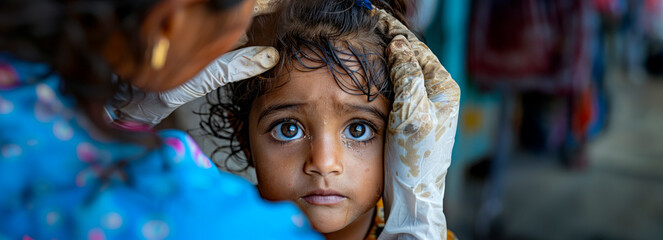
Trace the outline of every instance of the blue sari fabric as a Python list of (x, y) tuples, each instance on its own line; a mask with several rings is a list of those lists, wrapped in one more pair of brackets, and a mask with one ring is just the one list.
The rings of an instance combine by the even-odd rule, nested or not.
[(52, 74), (46, 65), (17, 60), (7, 55), (0, 55), (0, 239), (196, 239), (320, 239), (319, 235), (313, 231), (305, 217), (295, 206), (289, 203), (270, 203), (261, 199), (254, 186), (239, 177), (218, 171), (189, 135), (177, 130), (167, 130), (158, 133), (164, 143), (156, 149), (148, 150), (139, 145), (108, 140), (97, 134), (88, 119), (74, 108), (75, 100), (58, 92), (61, 82), (57, 74)]

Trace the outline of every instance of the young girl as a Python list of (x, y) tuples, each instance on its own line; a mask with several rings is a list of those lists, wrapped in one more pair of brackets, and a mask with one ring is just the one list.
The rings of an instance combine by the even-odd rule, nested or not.
[[(416, 202), (392, 203), (399, 206), (413, 204), (410, 208), (415, 209), (428, 205), (419, 201), (419, 195), (438, 205), (422, 216), (395, 214), (403, 224), (413, 226), (405, 237), (446, 238), (445, 223), (417, 221), (444, 218), (441, 208), (444, 175), (448, 164), (432, 170), (435, 176), (418, 161), (417, 151), (419, 143), (430, 138), (428, 133), (438, 121), (430, 118), (428, 122), (410, 120), (406, 127), (400, 128), (397, 123), (409, 120), (391, 112), (402, 113), (404, 108), (419, 110), (426, 102), (410, 107), (403, 98), (423, 100), (421, 91), (407, 92), (414, 81), (421, 85), (416, 90), (422, 90), (424, 81), (419, 64), (412, 65), (410, 61), (424, 54), (424, 49), (404, 51), (402, 36), (388, 46), (397, 33), (404, 35), (414, 42), (414, 36), (394, 19), (385, 22), (380, 18), (389, 15), (401, 16), (386, 3), (375, 2), (376, 6), (386, 10), (374, 10), (368, 1), (313, 1), (290, 1), (271, 21), (266, 21), (249, 35), (252, 44), (275, 46), (281, 55), (280, 65), (259, 77), (227, 85), (225, 94), (219, 94), (216, 99), (210, 99), (211, 111), (202, 124), (209, 134), (228, 141), (227, 145), (220, 147), (230, 153), (229, 159), (243, 161), (239, 153), (244, 153), (246, 166), (255, 167), (259, 191), (262, 197), (269, 200), (289, 200), (296, 203), (308, 217), (315, 229), (324, 234), (327, 239), (371, 239), (380, 234), (380, 222), (384, 220), (384, 214), (377, 206), (383, 191), (383, 163), (399, 158), (410, 169), (401, 173), (404, 177), (427, 181), (430, 186), (419, 184), (398, 199), (408, 200), (408, 194), (417, 195)], [(436, 119), (451, 119), (440, 124), (452, 130), (436, 128), (432, 135), (435, 140), (443, 136), (454, 135), (457, 106), (457, 85), (432, 84), (441, 76), (435, 74), (443, 69), (438, 62), (426, 87), (433, 86), (438, 93), (449, 92), (450, 111), (436, 111)], [(385, 149), (385, 143), (406, 149), (408, 155), (400, 156), (391, 148)], [(453, 141), (439, 144), (444, 151), (449, 151)], [(426, 158), (440, 154), (429, 150), (421, 153)], [(388, 138), (394, 134), (404, 139), (389, 143)], [(270, 36), (268, 24), (275, 24), (275, 36)], [(418, 232), (424, 224), (436, 229)], [(426, 70), (432, 65), (423, 60), (420, 65)], [(387, 191), (392, 200), (397, 191)], [(430, 109), (438, 109), (439, 105), (432, 104)], [(419, 72), (408, 72), (416, 67)], [(397, 170), (393, 179), (399, 179)], [(262, 39), (275, 39), (268, 43)], [(436, 237), (427, 233), (436, 232)]]

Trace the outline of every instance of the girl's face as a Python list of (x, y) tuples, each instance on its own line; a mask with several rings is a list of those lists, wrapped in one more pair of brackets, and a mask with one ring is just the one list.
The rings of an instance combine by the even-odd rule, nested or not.
[[(317, 230), (323, 233), (333, 233), (342, 229), (358, 228), (366, 230), (368, 226), (356, 226), (366, 220), (370, 223), (375, 205), (382, 193), (383, 173), (383, 150), (386, 121), (390, 107), (389, 100), (381, 96), (369, 103), (366, 94), (352, 95), (341, 90), (327, 68), (323, 68), (314, 71), (306, 72), (294, 71), (279, 79), (275, 83), (278, 87), (257, 98), (249, 114), (249, 134), (252, 159), (257, 172), (258, 187), (263, 198), (270, 200), (289, 200), (295, 202), (307, 216)], [(340, 78), (350, 84), (349, 77), (338, 74)]]

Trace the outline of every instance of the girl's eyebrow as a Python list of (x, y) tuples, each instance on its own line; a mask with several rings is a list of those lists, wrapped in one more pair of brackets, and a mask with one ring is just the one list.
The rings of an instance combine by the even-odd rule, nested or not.
[(265, 117), (278, 111), (286, 109), (296, 108), (305, 104), (297, 103), (287, 103), (285, 104), (277, 104), (271, 105), (265, 109), (261, 112), (258, 119), (258, 124)]
[[(265, 117), (278, 111), (288, 109), (297, 108), (306, 104), (300, 103), (287, 103), (283, 104), (275, 104), (269, 106), (261, 112), (258, 119), (258, 124)], [(388, 120), (387, 115), (381, 112), (378, 108), (371, 106), (356, 105), (352, 104), (347, 104), (345, 112), (356, 111), (360, 111), (369, 113), (379, 118), (384, 120), (385, 122)]]
[(377, 108), (372, 106), (355, 105), (349, 104), (351, 105), (346, 105), (351, 109), (357, 111), (367, 112), (374, 115), (379, 118), (384, 120), (385, 122), (388, 120), (387, 115), (383, 113)]

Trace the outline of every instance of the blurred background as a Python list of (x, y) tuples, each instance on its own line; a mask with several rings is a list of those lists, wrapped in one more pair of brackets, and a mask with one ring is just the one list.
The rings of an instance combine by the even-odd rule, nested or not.
[[(445, 210), (449, 227), (462, 239), (580, 239), (599, 240), (622, 239), (663, 239), (663, 113), (663, 22), (663, 0), (415, 0), (416, 9), (410, 13), (412, 21), (421, 31), (425, 40), (462, 89), (460, 116), (452, 163), (447, 179)], [(197, 129), (200, 117), (191, 115), (191, 111), (199, 111), (203, 98), (178, 110), (174, 123), (185, 129)], [(199, 137), (198, 141), (208, 154), (215, 148), (207, 139)], [(214, 160), (224, 159), (217, 155)]]
[(663, 0), (485, 0), (463, 1), (419, 1), (436, 11), (429, 19), (419, 18), (428, 43), (462, 88), (461, 112), (453, 162), (448, 178), (445, 206), (449, 227), (464, 239), (663, 239), (663, 109), (660, 105), (663, 101)]

